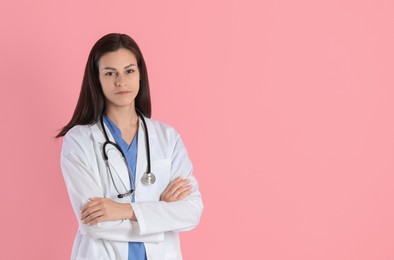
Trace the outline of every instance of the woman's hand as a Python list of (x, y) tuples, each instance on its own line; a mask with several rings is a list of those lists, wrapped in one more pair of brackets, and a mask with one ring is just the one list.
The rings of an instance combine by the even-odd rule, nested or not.
[(178, 177), (170, 183), (162, 193), (160, 197), (160, 201), (171, 202), (172, 202), (184, 199), (186, 197), (191, 194), (192, 190), (192, 186), (190, 184), (190, 180), (188, 179), (183, 179), (180, 177)]
[(128, 203), (119, 203), (107, 198), (90, 198), (88, 203), (81, 209), (81, 221), (85, 224), (90, 225), (94, 225), (100, 222), (115, 220), (128, 219), (136, 220), (134, 213), (130, 204)]
[[(81, 221), (85, 224), (90, 225), (94, 225), (101, 222), (114, 220), (129, 219), (136, 221), (136, 218), (132, 209), (131, 205), (128, 203), (119, 203), (107, 198), (90, 198), (88, 203), (81, 209)], [(162, 193), (160, 197), (160, 201), (171, 202), (181, 200), (191, 194), (192, 188), (190, 184), (190, 180), (178, 177), (168, 185)]]

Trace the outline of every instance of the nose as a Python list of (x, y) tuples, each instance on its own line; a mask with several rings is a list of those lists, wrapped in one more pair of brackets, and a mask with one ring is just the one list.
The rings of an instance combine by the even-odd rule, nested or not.
[(122, 87), (120, 86), (125, 86), (126, 84), (126, 82), (124, 76), (122, 74), (118, 74), (116, 77), (115, 82), (115, 86)]

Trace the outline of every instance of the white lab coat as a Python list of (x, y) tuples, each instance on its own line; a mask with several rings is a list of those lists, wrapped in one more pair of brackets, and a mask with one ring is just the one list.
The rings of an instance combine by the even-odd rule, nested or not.
[[(148, 186), (141, 183), (141, 178), (147, 166), (145, 143), (145, 133), (140, 119), (138, 135), (138, 149), (136, 171), (136, 183), (135, 202), (131, 203), (130, 197), (119, 199), (103, 159), (102, 147), (105, 140), (100, 124), (86, 125), (78, 125), (69, 130), (64, 138), (61, 156), (61, 167), (73, 209), (78, 220), (79, 226), (73, 247), (71, 259), (90, 259), (94, 260), (115, 259), (128, 260), (128, 241), (144, 242), (148, 260), (171, 259), (177, 260), (182, 259), (179, 240), (179, 232), (189, 230), (195, 227), (199, 222), (203, 207), (201, 197), (196, 179), (192, 176), (192, 165), (185, 148), (179, 135), (173, 128), (154, 120), (146, 119), (149, 134), (151, 157), (151, 172), (155, 174), (157, 178), (156, 183)], [(80, 221), (80, 209), (93, 197), (103, 197), (125, 203), (130, 201), (138, 222), (128, 220), (108, 221), (92, 226), (87, 226)], [(189, 179), (193, 187), (191, 195), (180, 201), (167, 203), (159, 201), (160, 195), (170, 182), (179, 176)], [(109, 160), (116, 184), (121, 193), (131, 188), (126, 165), (118, 156)], [(114, 141), (109, 129), (105, 126), (110, 140)]]

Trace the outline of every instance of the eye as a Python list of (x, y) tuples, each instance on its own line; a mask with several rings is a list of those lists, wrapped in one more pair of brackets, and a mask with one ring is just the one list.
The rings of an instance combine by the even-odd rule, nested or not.
[(105, 75), (108, 76), (113, 76), (117, 74), (113, 72), (112, 72), (106, 72)]
[(126, 69), (126, 74), (130, 74), (135, 72), (135, 70), (133, 69), (128, 69), (127, 71)]

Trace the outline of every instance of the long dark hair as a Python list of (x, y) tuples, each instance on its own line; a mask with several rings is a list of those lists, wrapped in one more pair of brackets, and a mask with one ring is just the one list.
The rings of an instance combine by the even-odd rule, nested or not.
[(151, 102), (148, 77), (146, 65), (141, 51), (136, 42), (129, 35), (115, 33), (111, 33), (104, 36), (95, 43), (89, 55), (86, 65), (79, 98), (73, 115), (69, 123), (63, 127), (56, 137), (63, 137), (70, 129), (76, 125), (86, 125), (96, 123), (100, 118), (104, 112), (106, 107), (105, 103), (105, 99), (99, 78), (98, 62), (104, 54), (123, 48), (130, 50), (136, 56), (140, 77), (140, 85), (138, 94), (135, 99), (135, 107), (147, 117), (151, 118)]

